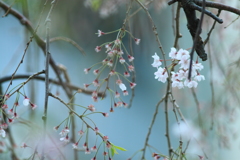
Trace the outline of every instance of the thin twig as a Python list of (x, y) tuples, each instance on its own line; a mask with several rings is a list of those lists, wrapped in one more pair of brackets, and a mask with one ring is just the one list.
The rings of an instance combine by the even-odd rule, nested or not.
[[(209, 55), (209, 65), (210, 71), (209, 69), (210, 76), (210, 80), (211, 96), (211, 124), (210, 128), (212, 131), (214, 124), (214, 117), (215, 115), (214, 116), (215, 110), (215, 94), (214, 85), (213, 80), (214, 82), (213, 77), (214, 79), (213, 74), (213, 68), (212, 64), (213, 62), (211, 54), (210, 54)], [(209, 53), (210, 53), (210, 46), (211, 48), (210, 42), (208, 43), (208, 47)]]
[(240, 14), (236, 19), (234, 19), (231, 23), (224, 27), (225, 30), (227, 27), (228, 27), (240, 18)]
[(4, 95), (6, 95), (9, 89), (12, 84), (13, 79), (18, 70), (20, 66), (23, 62), (25, 56), (27, 52), (27, 48), (28, 49), (31, 42), (32, 42), (33, 36), (31, 36), (29, 41), (28, 41), (25, 49), (21, 59), (13, 74), (12, 73), (12, 77), (6, 90), (5, 91)]
[[(215, 20), (210, 30), (207, 34), (207, 38), (204, 40), (203, 44), (206, 45), (206, 44), (209, 40), (212, 32), (215, 27), (216, 23), (216, 22)], [(219, 16), (221, 12), (221, 10), (218, 10), (218, 12), (217, 16)]]
[(202, 128), (203, 127), (202, 124), (202, 120), (200, 112), (200, 105), (196, 94), (194, 89), (192, 87), (191, 91), (195, 102), (197, 107), (198, 117), (198, 122), (200, 127)]
[[(205, 3), (206, 7), (216, 8), (220, 10), (223, 10), (228, 11), (234, 13), (238, 15), (240, 15), (240, 10), (236, 8), (226, 5), (221, 3), (215, 2), (206, 1)], [(193, 0), (197, 5), (201, 6), (203, 5), (203, 1), (201, 0)]]
[[(36, 30), (34, 30), (29, 20), (16, 10), (12, 8), (11, 8), (9, 12), (9, 14), (13, 15), (16, 18), (26, 27), (33, 36), (36, 41), (37, 45), (43, 50), (44, 54), (46, 49), (45, 50), (46, 45), (44, 41), (36, 34)], [(69, 98), (70, 96), (71, 98), (71, 94), (67, 87), (65, 86), (63, 81), (62, 80), (61, 76), (59, 74), (58, 68), (54, 60), (50, 56), (50, 64), (58, 78), (61, 85), (65, 91)], [(3, 2), (1, 0), (0, 2), (0, 7), (4, 9), (5, 11), (9, 9), (9, 6)]]
[(84, 55), (86, 55), (86, 54), (82, 47), (81, 47), (73, 40), (69, 38), (65, 37), (53, 37), (55, 38), (51, 38), (49, 41), (50, 43), (55, 41), (59, 41), (60, 40), (65, 41), (70, 43), (74, 46)]
[(171, 93), (170, 91), (171, 87), (170, 89), (171, 82), (170, 77), (168, 77), (168, 81), (166, 90), (165, 101), (165, 107), (164, 111), (165, 115), (165, 122), (166, 126), (165, 127), (166, 133), (165, 135), (167, 139), (168, 149), (169, 158), (170, 157), (172, 157), (172, 150), (170, 137), (169, 130), (169, 123), (168, 108), (168, 98), (170, 93)]
[[(49, 90), (49, 65), (51, 54), (50, 56), (49, 47), (49, 40), (50, 34), (49, 36), (51, 21), (50, 17), (53, 10), (55, 4), (55, 0), (53, 0), (51, 3), (51, 7), (49, 11), (45, 21), (46, 29), (46, 42), (45, 53), (46, 57), (45, 64), (45, 93), (44, 108), (44, 112), (42, 117), (44, 128), (44, 130), (43, 141), (45, 145), (46, 137), (47, 119), (48, 104)], [(45, 154), (45, 149), (43, 149), (42, 153)], [(44, 159), (44, 156), (42, 156), (42, 160)]]
[(142, 150), (143, 151), (141, 160), (145, 159), (146, 146), (147, 148), (149, 138), (154, 124), (156, 119), (157, 113), (158, 115), (158, 110), (160, 105), (163, 101), (165, 98), (165, 96), (157, 103), (155, 111), (152, 117), (151, 123), (148, 129), (148, 132), (146, 136), (144, 146)]
[[(132, 91), (130, 101), (129, 99), (129, 103), (128, 108), (131, 108), (133, 100), (135, 96), (135, 88), (134, 88), (130, 91)], [(133, 48), (132, 47), (132, 41), (133, 43), (132, 38), (133, 37), (129, 36), (129, 41), (130, 55), (134, 56)], [(136, 81), (136, 73), (134, 70), (132, 73), (132, 82), (135, 83)], [(128, 29), (131, 34), (131, 32), (130, 21), (129, 23), (130, 19), (128, 16)], [(131, 62), (132, 66), (134, 66), (134, 61)]]
[(168, 75), (170, 75), (167, 69), (167, 67), (165, 55), (166, 55), (163, 49), (162, 45), (158, 36), (158, 34), (157, 29), (151, 16), (149, 12), (148, 13), (148, 9), (138, 0), (135, 0), (144, 10), (146, 13), (152, 25), (153, 32), (156, 38), (156, 40), (158, 44), (158, 46), (162, 54), (163, 58), (164, 67), (166, 68), (166, 73), (167, 71)]

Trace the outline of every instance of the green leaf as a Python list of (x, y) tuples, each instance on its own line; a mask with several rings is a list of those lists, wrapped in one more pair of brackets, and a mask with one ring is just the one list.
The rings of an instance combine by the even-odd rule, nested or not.
[(127, 151), (125, 148), (117, 146), (114, 145), (115, 148), (122, 151)]
[(110, 151), (111, 153), (112, 158), (115, 154), (119, 154), (116, 149), (123, 151), (128, 151), (122, 147), (117, 146), (111, 143), (111, 147), (112, 146)]
[(117, 150), (113, 147), (111, 147), (111, 154), (112, 158), (115, 154), (118, 154)]

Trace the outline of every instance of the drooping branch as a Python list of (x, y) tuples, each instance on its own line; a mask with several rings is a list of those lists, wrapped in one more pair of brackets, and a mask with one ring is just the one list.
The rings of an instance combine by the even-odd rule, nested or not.
[[(35, 79), (33, 80), (37, 80), (44, 81), (45, 79), (45, 78), (40, 76), (36, 76), (24, 74), (25, 75), (15, 75), (13, 79), (13, 80), (20, 79), (26, 79), (31, 78), (28, 80), (32, 79), (31, 80)], [(69, 89), (78, 91), (85, 94), (91, 95), (93, 91), (89, 90), (86, 90), (82, 88), (68, 83), (64, 83), (64, 85), (66, 85)], [(0, 84), (5, 82), (11, 80), (12, 77), (11, 76), (8, 76), (0, 78)], [(52, 79), (49, 79), (49, 82), (56, 85), (61, 85), (60, 82)], [(104, 97), (103, 93), (102, 92), (98, 92), (98, 96), (100, 97)]]
[[(0, 7), (10, 14), (12, 15), (19, 20), (21, 24), (25, 26), (33, 36), (36, 41), (37, 45), (41, 48), (44, 53), (45, 53), (46, 48), (46, 44), (43, 39), (42, 39), (37, 35), (35, 30), (34, 30), (30, 21), (23, 15), (16, 10), (12, 8), (11, 8), (6, 4), (4, 2), (0, 1)], [(64, 83), (61, 77), (57, 66), (55, 62), (51, 56), (49, 62), (54, 71), (57, 76), (59, 80), (59, 82), (65, 91), (68, 97), (71, 97), (71, 93), (70, 91)]]

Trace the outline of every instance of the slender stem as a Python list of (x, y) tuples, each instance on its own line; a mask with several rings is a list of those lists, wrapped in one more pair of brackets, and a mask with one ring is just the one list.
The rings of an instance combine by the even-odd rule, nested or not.
[(151, 123), (148, 129), (148, 132), (146, 136), (144, 146), (142, 150), (143, 151), (141, 160), (145, 159), (146, 146), (147, 147), (148, 146), (148, 142), (152, 129), (157, 116), (159, 107), (161, 103), (162, 103), (165, 98), (165, 96), (157, 103), (155, 111), (153, 115)]
[(200, 105), (196, 94), (194, 89), (192, 87), (191, 91), (195, 102), (197, 107), (198, 117), (198, 122), (200, 127), (202, 128), (203, 127), (202, 124), (202, 120), (200, 112)]
[[(45, 143), (46, 139), (47, 117), (48, 106), (49, 88), (49, 71), (50, 55), (51, 57), (49, 50), (49, 44), (50, 44), (49, 40), (50, 34), (49, 36), (51, 21), (50, 16), (54, 7), (55, 1), (56, 0), (53, 0), (51, 3), (51, 7), (46, 18), (45, 24), (46, 26), (46, 42), (45, 53), (46, 57), (45, 64), (45, 95), (44, 108), (44, 112), (42, 117), (44, 128), (43, 142)], [(43, 155), (45, 154), (45, 149), (43, 149)], [(42, 155), (42, 160), (44, 159), (44, 155), (43, 157)]]
[[(209, 40), (212, 32), (215, 26), (217, 21), (215, 20), (210, 30), (207, 34), (207, 38), (205, 39), (203, 43), (204, 43), (205, 46), (206, 44)], [(219, 10), (217, 16), (219, 16), (221, 12), (221, 10)]]
[[(8, 5), (1, 1), (0, 2), (0, 7), (4, 9), (5, 11), (9, 10), (9, 14), (13, 15), (16, 18), (21, 22), (21, 24), (25, 26), (33, 36), (33, 37), (36, 41), (37, 45), (42, 49), (44, 54), (47, 52), (45, 52), (46, 48), (46, 45), (43, 39), (42, 39), (36, 34), (37, 30), (36, 29), (34, 30), (30, 21), (24, 16), (21, 13), (14, 9), (9, 7)], [(62, 79), (58, 70), (58, 68), (54, 60), (50, 56), (50, 62), (49, 62), (54, 71), (57, 76), (57, 77), (59, 80), (59, 82), (68, 96), (69, 97), (71, 97), (71, 94), (69, 90), (65, 84), (64, 83)]]
[(166, 125), (165, 127), (166, 133), (165, 135), (167, 139), (168, 149), (169, 158), (171, 158), (172, 152), (170, 137), (169, 130), (169, 123), (168, 108), (168, 100), (169, 94), (171, 93), (170, 90), (171, 81), (169, 76), (168, 80), (167, 89), (166, 88), (165, 103), (165, 107), (164, 111), (165, 115), (165, 121)]

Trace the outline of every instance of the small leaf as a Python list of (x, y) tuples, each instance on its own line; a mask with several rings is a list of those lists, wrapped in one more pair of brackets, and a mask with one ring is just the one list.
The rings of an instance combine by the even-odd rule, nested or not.
[(117, 149), (116, 151), (115, 147), (111, 147), (111, 154), (112, 158), (115, 154), (118, 154)]
[(127, 151), (125, 148), (117, 146), (114, 145), (115, 148), (122, 151)]

